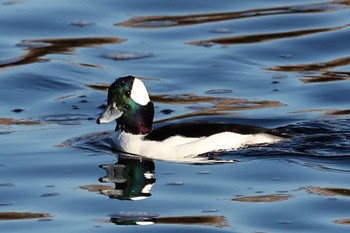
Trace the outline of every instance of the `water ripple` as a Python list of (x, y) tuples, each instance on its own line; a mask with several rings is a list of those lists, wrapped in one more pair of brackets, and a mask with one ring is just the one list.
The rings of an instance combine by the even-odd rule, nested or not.
[(336, 68), (350, 65), (350, 57), (343, 57), (332, 60), (322, 62), (306, 64), (286, 65), (282, 65), (266, 68), (265, 69), (267, 70), (285, 72), (293, 72), (300, 73), (303, 82), (306, 83), (329, 82), (338, 81), (350, 80), (350, 72), (344, 71), (336, 71), (330, 70)]
[(321, 3), (289, 6), (269, 8), (254, 9), (245, 11), (229, 12), (225, 12), (206, 14), (179, 15), (173, 16), (152, 16), (138, 17), (134, 18), (115, 24), (115, 26), (133, 27), (140, 28), (151, 28), (170, 27), (190, 25), (231, 20), (247, 18), (266, 16), (278, 15), (308, 13), (317, 13), (334, 11), (338, 11), (349, 7), (350, 3), (348, 0), (343, 0), (341, 1), (333, 1)]
[(59, 54), (72, 53), (76, 47), (92, 47), (104, 44), (109, 44), (122, 43), (126, 39), (105, 37), (99, 38), (74, 38), (52, 39), (23, 40), (20, 44), (16, 45), (19, 47), (24, 47), (29, 51), (19, 57), (2, 60), (0, 60), (0, 69), (2, 68), (22, 65), (39, 62), (48, 61), (48, 59), (42, 58), (49, 54)]
[(208, 45), (215, 44), (229, 45), (236, 44), (242, 44), (259, 43), (274, 40), (291, 38), (326, 32), (344, 29), (350, 25), (348, 23), (347, 25), (335, 27), (315, 29), (297, 30), (289, 31), (285, 32), (271, 33), (258, 34), (238, 36), (221, 38), (217, 38), (208, 40), (204, 40), (189, 42), (186, 44), (194, 45), (198, 45), (208, 47)]
[(108, 53), (99, 55), (101, 56), (101, 57), (110, 59), (115, 60), (128, 60), (146, 58), (155, 56), (153, 55), (155, 54), (148, 52), (117, 52), (115, 53)]

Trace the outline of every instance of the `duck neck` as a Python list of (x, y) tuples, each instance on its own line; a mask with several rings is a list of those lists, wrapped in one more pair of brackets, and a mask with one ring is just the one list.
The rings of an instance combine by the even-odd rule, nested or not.
[(123, 113), (122, 117), (120, 117), (117, 121), (116, 131), (121, 130), (127, 133), (136, 134), (147, 134), (151, 132), (152, 128), (154, 113), (153, 103), (149, 102), (147, 105), (143, 106), (139, 106), (136, 110)]

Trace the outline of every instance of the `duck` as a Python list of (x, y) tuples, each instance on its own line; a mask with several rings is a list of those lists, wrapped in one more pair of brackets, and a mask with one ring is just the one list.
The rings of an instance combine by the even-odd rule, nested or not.
[(115, 121), (116, 125), (115, 131), (112, 135), (112, 143), (113, 148), (121, 152), (136, 156), (152, 159), (157, 159), (169, 161), (191, 161), (205, 157), (204, 155), (220, 153), (226, 151), (237, 150), (252, 145), (276, 143), (286, 138), (283, 134), (275, 130), (256, 126), (244, 125), (229, 123), (199, 121), (191, 122), (185, 122), (169, 124), (158, 128), (153, 128), (154, 110), (154, 105), (150, 98), (146, 87), (141, 79), (131, 76), (125, 76), (117, 79), (111, 84), (108, 90), (107, 104), (104, 111), (100, 114), (97, 120), (97, 124), (103, 124)]

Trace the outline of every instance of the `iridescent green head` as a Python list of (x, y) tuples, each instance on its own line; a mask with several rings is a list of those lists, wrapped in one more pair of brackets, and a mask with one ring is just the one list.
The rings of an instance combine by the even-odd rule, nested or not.
[(117, 121), (117, 130), (121, 129), (123, 131), (135, 134), (145, 134), (151, 132), (154, 114), (153, 104), (150, 100), (147, 90), (142, 81), (132, 76), (125, 76), (117, 79), (109, 88), (107, 106), (105, 110), (97, 120), (97, 124), (106, 123), (115, 120)]

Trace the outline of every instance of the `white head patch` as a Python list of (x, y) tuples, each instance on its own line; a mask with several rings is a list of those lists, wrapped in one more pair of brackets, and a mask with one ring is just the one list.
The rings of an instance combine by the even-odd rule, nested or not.
[(145, 105), (147, 105), (150, 100), (147, 90), (145, 86), (142, 81), (136, 78), (135, 78), (133, 82), (133, 84), (130, 95), (133, 100), (137, 103), (144, 106)]

